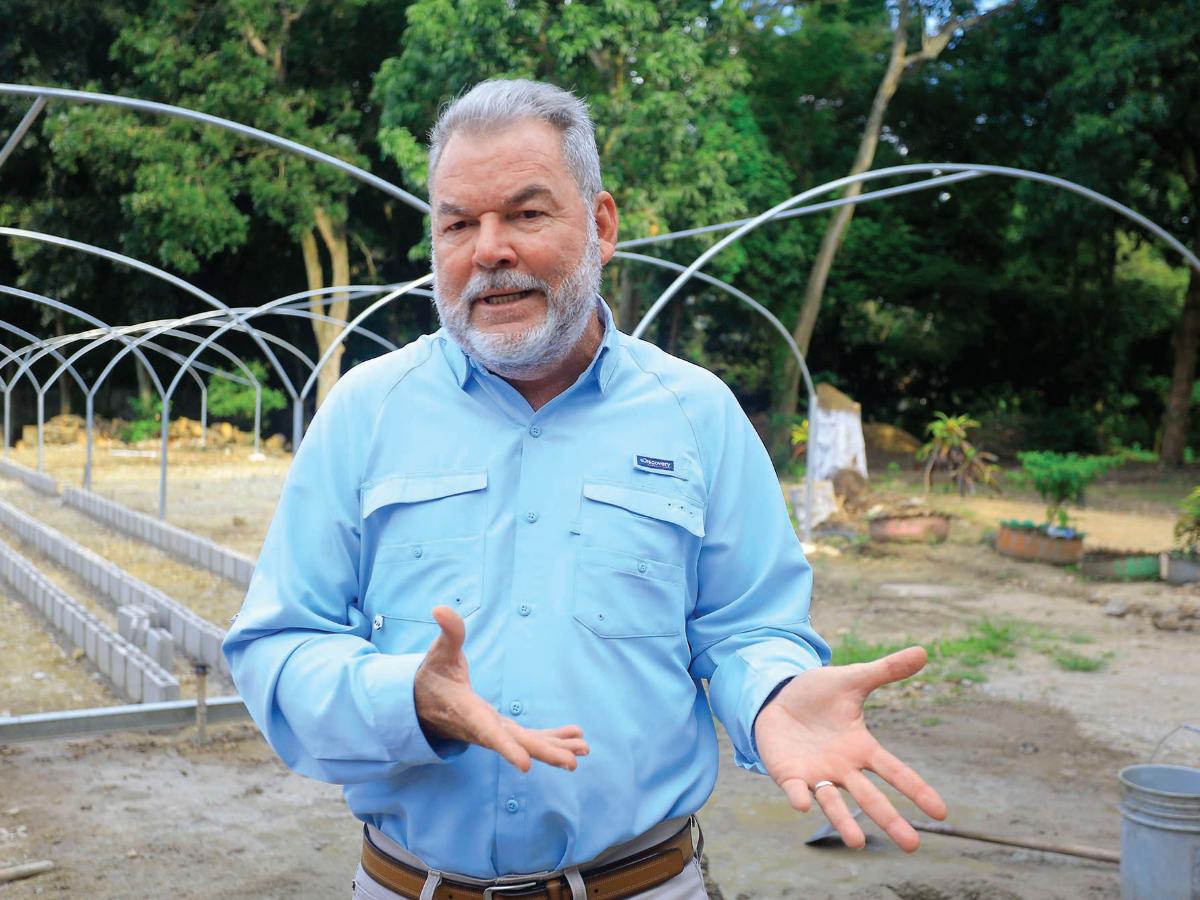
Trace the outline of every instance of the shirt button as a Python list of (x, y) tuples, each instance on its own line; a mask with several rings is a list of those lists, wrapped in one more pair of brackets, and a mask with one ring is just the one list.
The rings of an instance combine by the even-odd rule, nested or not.
[(519, 615), (525, 617), (530, 615), (531, 611), (530, 605), (526, 604), (521, 604), (518, 609)]
[(411, 552), (414, 558), (419, 558), (423, 555), (423, 551), (422, 547), (418, 545), (413, 547)]
[(519, 809), (519, 802), (514, 798), (510, 798), (506, 801), (505, 806), (506, 810), (510, 813), (516, 813)]
[(530, 511), (525, 514), (526, 521), (530, 523), (534, 523), (538, 520), (539, 516), (536, 511)]
[(528, 431), (530, 435), (535, 438), (540, 437), (542, 433), (542, 427), (536, 424), (531, 426)]
[(637, 571), (640, 573), (646, 573), (648, 568), (646, 562), (638, 562), (637, 567)]
[(509, 708), (512, 715), (519, 716), (523, 710), (523, 704), (519, 701), (512, 701)]

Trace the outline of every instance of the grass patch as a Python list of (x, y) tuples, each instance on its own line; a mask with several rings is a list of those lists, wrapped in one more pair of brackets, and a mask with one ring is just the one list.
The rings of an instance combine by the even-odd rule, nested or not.
[(924, 717), (919, 720), (919, 724), (924, 727), (934, 727), (941, 724), (944, 720), (937, 716), (927, 716), (929, 717)]
[(1068, 635), (1067, 640), (1073, 644), (1087, 644), (1094, 643), (1094, 638), (1089, 635), (1076, 633)]
[[(957, 683), (979, 683), (987, 679), (978, 669), (991, 660), (1015, 657), (1015, 645), (1018, 638), (1018, 628), (1014, 623), (985, 620), (971, 625), (965, 635), (940, 639), (924, 644), (931, 660), (920, 677), (929, 680), (939, 680)], [(842, 665), (872, 661), (911, 645), (914, 641), (899, 643), (870, 643), (852, 633), (845, 636), (833, 649), (832, 664)]]
[(1054, 660), (1059, 667), (1067, 671), (1084, 672), (1094, 672), (1100, 670), (1107, 664), (1108, 654), (1098, 658), (1081, 655), (1069, 650), (1060, 650), (1054, 654)]

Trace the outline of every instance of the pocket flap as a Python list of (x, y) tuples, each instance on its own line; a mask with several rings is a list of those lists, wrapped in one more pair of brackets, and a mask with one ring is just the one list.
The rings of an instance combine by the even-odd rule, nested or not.
[(390, 504), (422, 502), (484, 489), (487, 485), (487, 469), (469, 471), (420, 475), (404, 475), (390, 476), (364, 485), (362, 492), (362, 518), (365, 519), (375, 511)]
[(704, 508), (696, 502), (684, 496), (664, 494), (607, 482), (585, 481), (583, 487), (583, 495), (595, 501), (619, 507), (638, 514), (677, 525), (698, 537), (704, 537)]

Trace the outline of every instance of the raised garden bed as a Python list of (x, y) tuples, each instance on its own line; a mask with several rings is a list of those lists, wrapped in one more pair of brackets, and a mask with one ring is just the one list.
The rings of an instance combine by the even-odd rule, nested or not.
[(884, 515), (873, 518), (869, 521), (869, 535), (872, 540), (911, 543), (940, 543), (948, 538), (950, 517), (943, 514), (923, 513), (908, 515)]
[(1001, 522), (997, 533), (996, 548), (999, 553), (1013, 558), (1050, 563), (1056, 565), (1071, 565), (1080, 563), (1083, 556), (1083, 534), (1070, 529), (1061, 529), (1043, 525), (1035, 525), (1031, 522), (1010, 522)]
[(1172, 584), (1180, 585), (1200, 581), (1200, 556), (1192, 554), (1175, 552), (1159, 554), (1159, 576), (1162, 580)]
[(1130, 581), (1153, 581), (1159, 578), (1160, 563), (1159, 554), (1146, 552), (1097, 549), (1084, 553), (1081, 564), (1081, 574), (1086, 578), (1101, 580)]

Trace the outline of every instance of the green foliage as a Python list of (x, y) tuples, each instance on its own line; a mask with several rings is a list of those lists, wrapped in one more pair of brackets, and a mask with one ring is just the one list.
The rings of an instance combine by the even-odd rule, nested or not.
[(1200, 554), (1200, 486), (1196, 486), (1180, 504), (1180, 513), (1174, 526), (1174, 537), (1179, 548), (1193, 556)]
[(979, 422), (966, 415), (951, 417), (941, 412), (935, 412), (935, 419), (926, 425), (926, 431), (932, 438), (915, 453), (917, 461), (926, 461), (924, 480), (926, 495), (932, 490), (932, 475), (936, 468), (940, 467), (948, 470), (950, 479), (957, 484), (960, 496), (975, 492), (976, 484), (980, 482), (999, 494), (1000, 490), (995, 477), (999, 469), (996, 463), (997, 457), (993, 454), (975, 447), (968, 438), (968, 431), (979, 427)]
[(1065, 671), (1086, 672), (1094, 672), (1103, 668), (1107, 662), (1107, 655), (1097, 658), (1079, 654), (1069, 650), (1063, 649), (1054, 653), (1054, 659), (1057, 665)]
[[(1015, 656), (1019, 632), (1015, 623), (985, 620), (971, 624), (964, 635), (936, 640), (925, 645), (931, 661), (925, 675), (931, 678), (955, 682), (980, 682), (985, 680), (981, 672), (975, 671), (991, 660)], [(909, 646), (911, 642), (899, 643), (872, 643), (864, 641), (852, 631), (833, 647), (832, 663), (836, 665), (869, 662)]]
[(136, 395), (128, 399), (128, 406), (131, 418), (118, 432), (118, 438), (125, 443), (136, 443), (161, 435), (162, 403), (158, 397), (144, 398)]
[(1069, 500), (1083, 505), (1087, 488), (1096, 477), (1122, 464), (1124, 460), (1117, 456), (1081, 456), (1075, 453), (1061, 454), (1048, 451), (1026, 451), (1017, 455), (1027, 475), (1044, 502), (1048, 504), (1046, 519), (1047, 524), (1057, 521), (1060, 527), (1067, 527), (1068, 519), (1064, 506)]
[[(218, 418), (233, 418), (252, 423), (254, 417), (256, 392), (253, 387), (213, 374), (208, 381), (208, 407), (211, 415)], [(262, 387), (262, 414), (285, 408), (287, 404), (284, 394), (279, 390), (267, 386), (268, 373), (264, 364), (256, 360), (246, 364)]]

